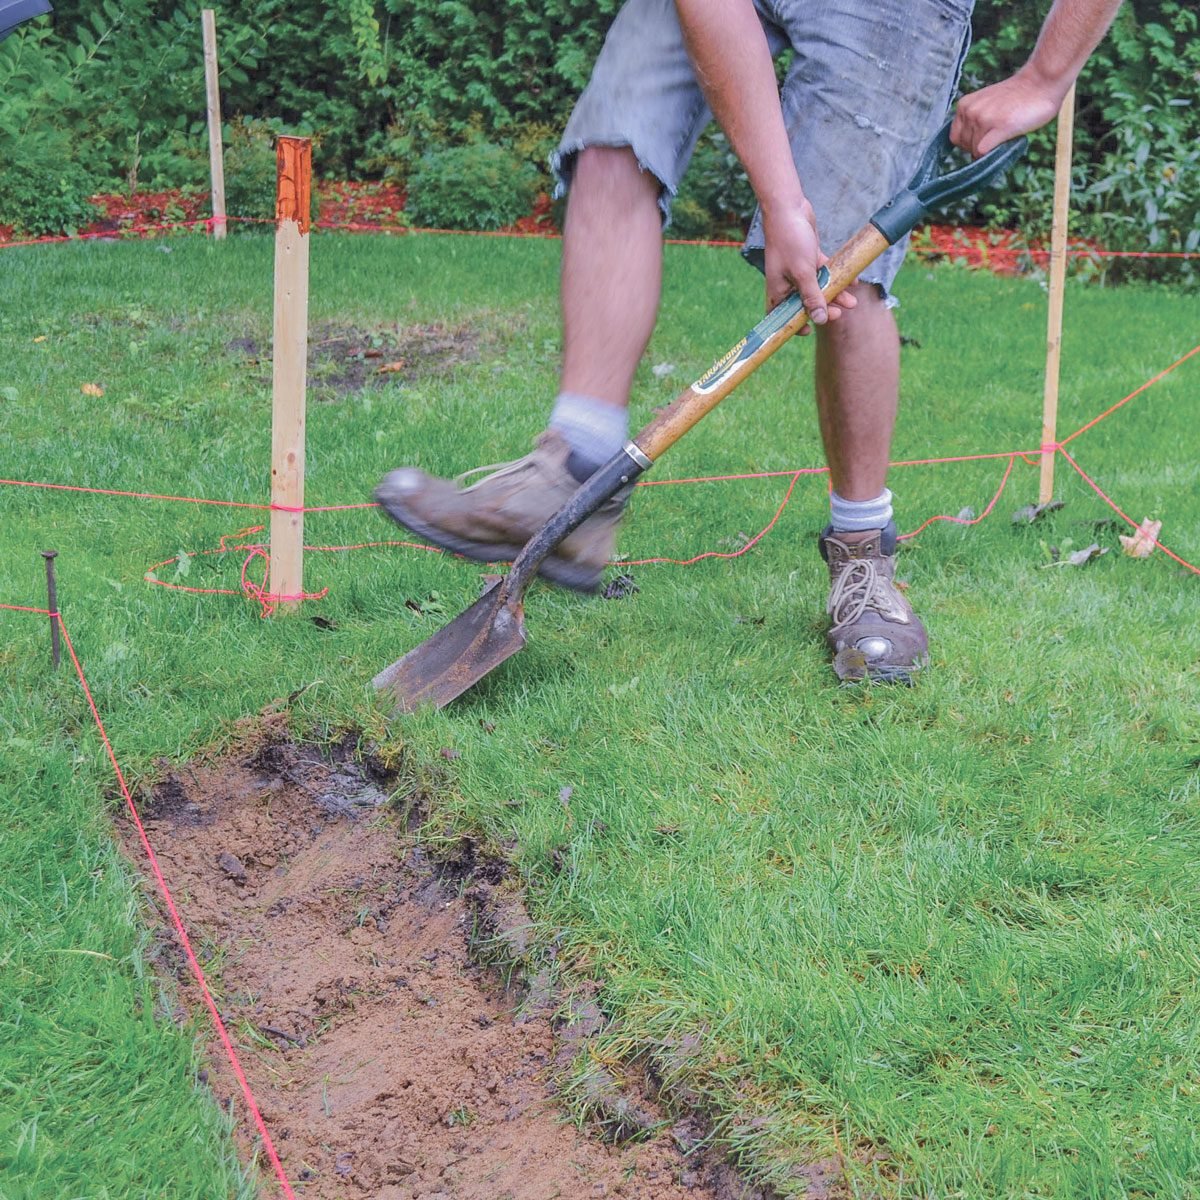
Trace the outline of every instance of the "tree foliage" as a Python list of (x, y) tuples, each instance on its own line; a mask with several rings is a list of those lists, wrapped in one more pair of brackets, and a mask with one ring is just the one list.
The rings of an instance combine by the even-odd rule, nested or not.
[[(318, 172), (343, 178), (386, 177), (403, 182), (429, 152), (445, 146), (502, 144), (540, 170), (585, 79), (620, 0), (507, 0), (505, 4), (441, 0), (216, 0), (225, 120), (314, 136)], [(7, 162), (61, 163), (60, 195), (76, 165), (99, 188), (203, 184), (206, 176), (200, 0), (57, 0), (53, 25), (23, 31), (0, 46), (0, 197)], [(1115, 247), (1194, 250), (1200, 242), (1200, 24), (1193, 0), (1127, 0), (1112, 31), (1085, 69), (1078, 86), (1074, 227)], [(1045, 6), (978, 0), (973, 46), (963, 83), (970, 89), (1002, 78), (1022, 64), (1035, 40)], [(1033, 235), (1046, 231), (1052, 185), (1053, 129), (1036, 134), (1028, 161), (1014, 172), (1007, 190), (959, 213), (960, 218), (1018, 225)], [(689, 222), (698, 229), (709, 206), (748, 204), (744, 183), (722, 140), (702, 142), (700, 180), (688, 195)], [(710, 212), (716, 229), (743, 212)]]

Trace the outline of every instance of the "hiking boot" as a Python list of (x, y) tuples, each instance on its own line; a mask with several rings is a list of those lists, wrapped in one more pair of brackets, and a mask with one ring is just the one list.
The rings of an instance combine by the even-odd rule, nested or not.
[[(475, 468), (452, 481), (431, 476), (416, 468), (402, 468), (388, 473), (375, 490), (374, 497), (392, 519), (437, 546), (481, 562), (511, 562), (529, 540), (573, 495), (581, 484), (566, 468), (571, 448), (559, 432), (549, 428), (537, 440), (533, 452), (511, 463)], [(603, 569), (614, 553), (616, 529), (628, 491), (607, 501), (542, 562), (538, 572), (551, 582), (583, 593), (597, 590)], [(481, 473), (485, 477), (470, 486), (463, 486), (465, 480)]]
[(827, 605), (832, 624), (825, 637), (834, 655), (834, 670), (842, 680), (853, 681), (865, 679), (911, 683), (911, 675), (928, 664), (928, 639), (921, 621), (894, 582), (896, 538), (896, 526), (892, 522), (860, 541), (843, 540), (829, 527), (820, 535), (819, 548), (830, 570), (831, 589)]

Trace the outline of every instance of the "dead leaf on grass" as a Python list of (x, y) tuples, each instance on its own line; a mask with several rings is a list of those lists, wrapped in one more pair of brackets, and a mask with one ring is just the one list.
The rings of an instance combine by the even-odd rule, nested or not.
[(1064, 507), (1064, 502), (1060, 500), (1051, 500), (1044, 503), (1026, 505), (1012, 514), (1012, 522), (1016, 524), (1031, 524), (1039, 520), (1047, 513), (1058, 510)]
[(1093, 543), (1087, 547), (1069, 554), (1051, 563), (1043, 564), (1043, 569), (1050, 567), (1075, 566), (1082, 566), (1107, 553), (1107, 548), (1100, 547), (1098, 543)]
[(89, 382), (83, 384), (80, 389), (83, 394), (94, 397), (102, 397), (105, 393), (103, 388), (99, 384)]
[(404, 370), (407, 364), (405, 359), (402, 358), (397, 360), (380, 365), (377, 369), (378, 374), (398, 373)]
[(1153, 553), (1162, 527), (1162, 521), (1145, 518), (1132, 535), (1118, 535), (1125, 555), (1136, 558), (1147, 558)]

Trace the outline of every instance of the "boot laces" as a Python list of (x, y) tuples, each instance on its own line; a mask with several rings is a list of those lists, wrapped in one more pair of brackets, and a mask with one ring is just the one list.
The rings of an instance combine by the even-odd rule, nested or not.
[[(552, 434), (548, 431), (538, 438), (533, 451), (517, 459), (505, 462), (500, 462), (469, 469), (456, 476), (454, 480), (456, 486), (465, 491), (479, 487), (486, 483), (506, 478), (531, 469), (536, 473), (540, 467), (544, 473), (547, 463), (539, 463), (539, 452), (543, 451), (547, 440)], [(483, 476), (474, 483), (468, 486), (465, 481), (476, 476)]]
[[(490, 481), (503, 479), (528, 468), (533, 455), (527, 455), (508, 462), (501, 462), (469, 469), (456, 476), (454, 482), (462, 490), (470, 490)], [(465, 481), (476, 476), (484, 476), (468, 487)]]
[(892, 607), (892, 585), (885, 575), (880, 575), (872, 558), (849, 560), (833, 581), (826, 608), (836, 626), (856, 623), (869, 607), (886, 618)]

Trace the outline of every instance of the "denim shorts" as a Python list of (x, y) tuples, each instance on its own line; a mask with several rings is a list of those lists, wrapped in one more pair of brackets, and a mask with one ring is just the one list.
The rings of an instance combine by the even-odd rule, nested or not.
[[(793, 50), (781, 93), (782, 108), (801, 184), (816, 213), (822, 248), (831, 255), (911, 178), (923, 149), (944, 121), (952, 103), (969, 41), (972, 0), (755, 0), (773, 55)], [(669, 223), (670, 206), (699, 137), (711, 117), (683, 42), (673, 0), (627, 0), (612, 24), (589, 83), (573, 111), (551, 163), (562, 195), (568, 189), (577, 152), (588, 146), (629, 146), (641, 167), (659, 179), (664, 226)], [(906, 237), (863, 272), (863, 281), (876, 283), (887, 300), (907, 247)], [(755, 214), (743, 253), (761, 269), (763, 239), (760, 213)]]

